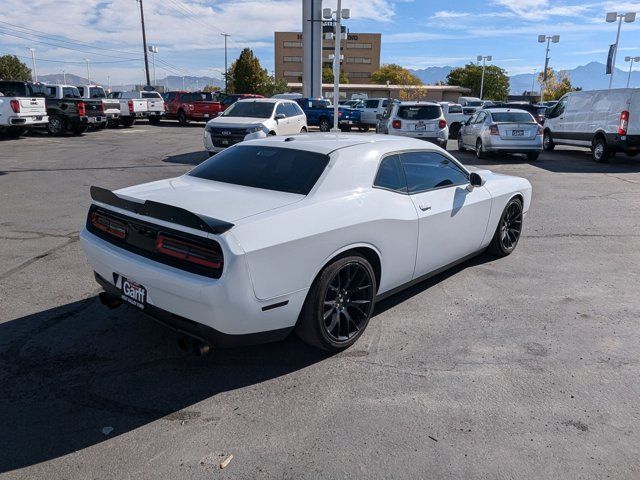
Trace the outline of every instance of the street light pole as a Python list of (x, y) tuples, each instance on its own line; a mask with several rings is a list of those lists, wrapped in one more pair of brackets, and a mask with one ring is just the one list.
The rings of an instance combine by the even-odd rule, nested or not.
[(478, 62), (482, 61), (483, 62), (482, 69), (481, 84), (480, 93), (480, 100), (484, 99), (483, 98), (484, 79), (485, 75), (486, 61), (492, 61), (492, 57), (491, 55), (487, 56), (478, 55), (477, 60)]
[(225, 93), (229, 93), (227, 92), (228, 86), (228, 72), (227, 45), (227, 38), (231, 35), (226, 33), (221, 33), (222, 36), (224, 36), (224, 40), (225, 60), (225, 75), (224, 73), (225, 81)]
[(141, 23), (143, 44), (144, 57), (144, 61), (146, 81), (147, 86), (150, 86), (151, 82), (150, 81), (150, 77), (148, 60), (147, 47), (145, 26), (144, 21), (143, 4), (143, 0), (136, 0), (139, 2), (140, 8)]
[(149, 46), (148, 49), (152, 54), (153, 75), (153, 85), (156, 86), (157, 84), (156, 73), (156, 69), (155, 56), (157, 52), (158, 54), (158, 50), (157, 46)]
[(550, 59), (549, 55), (550, 49), (550, 43), (558, 43), (560, 39), (560, 35), (554, 35), (550, 36), (546, 35), (538, 35), (538, 42), (543, 44), (546, 40), (547, 45), (546, 46), (545, 60), (544, 65), (542, 81), (540, 95), (540, 102), (542, 102), (544, 98), (544, 92), (546, 88), (547, 77), (548, 65)]
[(624, 62), (630, 62), (630, 66), (629, 69), (627, 82), (626, 87), (629, 88), (632, 70), (633, 64), (639, 62), (640, 62), (640, 56), (632, 57), (630, 56), (626, 56), (624, 60), (626, 61)]
[(38, 81), (36, 65), (35, 52), (36, 49), (31, 47), (27, 49), (30, 50), (32, 58), (32, 79), (33, 83)]
[(90, 75), (90, 59), (86, 58), (83, 60), (85, 60), (87, 69), (87, 83), (91, 84)]
[(616, 60), (621, 30), (622, 19), (624, 19), (625, 23), (633, 23), (636, 18), (636, 12), (628, 12), (623, 14), (619, 14), (616, 12), (608, 12), (606, 15), (606, 23), (612, 23), (618, 20), (618, 24), (615, 45), (614, 43), (613, 50), (610, 78), (609, 85), (609, 89), (611, 89), (615, 71)]
[(334, 110), (333, 127), (331, 131), (336, 133), (340, 131), (338, 127), (339, 123), (339, 89), (340, 81), (341, 59), (342, 19), (350, 19), (350, 9), (341, 9), (341, 0), (337, 0), (336, 11), (332, 12), (330, 8), (323, 9), (323, 18), (330, 19), (335, 15), (334, 28), (334, 47), (333, 70), (334, 81), (333, 96)]

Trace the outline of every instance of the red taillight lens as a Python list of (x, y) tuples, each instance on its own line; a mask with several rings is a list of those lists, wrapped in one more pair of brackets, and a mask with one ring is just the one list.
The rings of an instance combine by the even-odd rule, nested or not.
[(392, 124), (392, 128), (396, 129), (400, 129), (402, 126), (402, 122), (399, 120), (393, 120)]
[(626, 135), (627, 133), (628, 123), (629, 117), (629, 113), (628, 111), (624, 111), (622, 112), (621, 112), (619, 124), (618, 129), (618, 135)]
[(439, 122), (438, 127), (440, 129), (444, 129), (447, 125), (447, 123), (445, 119), (441, 119)]
[(127, 235), (127, 226), (125, 223), (98, 212), (93, 212), (91, 216), (91, 224), (95, 228), (120, 239), (125, 239)]
[(79, 117), (80, 116), (85, 116), (86, 114), (86, 108), (85, 103), (81, 101), (82, 102), (78, 102), (77, 107)]
[(129, 100), (128, 103), (129, 112), (132, 114), (134, 113), (134, 104), (133, 100)]
[(541, 136), (543, 135), (543, 131), (542, 127), (539, 126), (537, 129), (537, 133), (536, 134), (537, 136)]
[(156, 248), (159, 253), (173, 257), (202, 266), (214, 269), (220, 269), (222, 266), (222, 259), (219, 253), (212, 248), (184, 239), (178, 239), (161, 233), (157, 235), (156, 244)]
[(489, 128), (490, 135), (499, 135), (499, 133), (497, 125), (491, 125)]
[(20, 112), (20, 104), (19, 100), (11, 100), (10, 103), (11, 108), (15, 114)]
[(341, 118), (343, 114), (343, 112), (341, 111), (338, 112), (338, 117)]

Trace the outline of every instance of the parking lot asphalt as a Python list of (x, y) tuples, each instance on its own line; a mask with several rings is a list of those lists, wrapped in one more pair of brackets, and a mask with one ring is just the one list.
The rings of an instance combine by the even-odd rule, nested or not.
[[(158, 127), (143, 125), (61, 138), (37, 135), (0, 144), (0, 479), (130, 479), (292, 478), (629, 479), (640, 477), (640, 325), (640, 160), (619, 156), (609, 164), (593, 164), (587, 151), (556, 150), (530, 163), (524, 157), (477, 159), (470, 153), (451, 152), (465, 163), (525, 177), (533, 184), (533, 201), (519, 246), (512, 256), (497, 260), (485, 254), (379, 303), (366, 332), (353, 348), (330, 357), (291, 338), (281, 343), (214, 352), (203, 359), (183, 352), (176, 347), (177, 335), (130, 308), (109, 311), (96, 300), (99, 291), (77, 241), (88, 209), (90, 184), (112, 189), (181, 174), (208, 156), (202, 150), (202, 124), (184, 128), (168, 123)], [(223, 471), (217, 465), (230, 454), (235, 457)]]

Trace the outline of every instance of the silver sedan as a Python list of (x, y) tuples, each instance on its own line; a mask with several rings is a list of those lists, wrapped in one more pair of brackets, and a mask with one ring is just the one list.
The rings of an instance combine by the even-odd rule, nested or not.
[(458, 150), (474, 149), (478, 158), (484, 158), (488, 152), (517, 153), (525, 154), (530, 161), (536, 160), (542, 150), (542, 144), (543, 132), (540, 126), (529, 112), (517, 109), (498, 108), (477, 111), (462, 127), (458, 135)]

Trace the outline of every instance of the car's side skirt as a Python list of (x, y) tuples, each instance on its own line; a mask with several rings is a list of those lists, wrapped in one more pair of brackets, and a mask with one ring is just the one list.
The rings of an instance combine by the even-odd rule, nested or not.
[(473, 253), (463, 257), (453, 262), (412, 280), (406, 283), (380, 294), (376, 295), (376, 301), (380, 301), (426, 280), (458, 265), (465, 262), (470, 259), (483, 253), (487, 249), (484, 247)]

